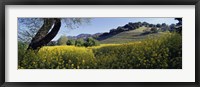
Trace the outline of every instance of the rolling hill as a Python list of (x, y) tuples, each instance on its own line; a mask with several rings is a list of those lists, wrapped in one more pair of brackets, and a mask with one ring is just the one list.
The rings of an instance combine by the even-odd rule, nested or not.
[[(174, 27), (171, 27), (165, 24), (161, 24), (163, 25), (157, 24), (157, 25), (151, 24), (144, 22), (143, 23), (139, 22), (134, 22), (136, 23), (128, 22), (130, 23), (123, 25), (125, 26), (118, 26), (117, 28), (111, 29), (107, 32), (98, 32), (94, 34), (80, 34), (76, 36), (68, 36), (68, 39), (84, 39), (84, 40), (90, 37), (92, 37), (97, 40), (100, 41), (101, 44), (118, 44), (131, 42), (136, 41), (142, 40), (147, 37), (150, 36), (158, 36), (165, 31), (174, 31), (176, 26), (174, 24)], [(159, 25), (160, 25), (161, 26), (157, 26)], [(158, 32), (161, 31), (163, 32)]]
[(143, 35), (141, 34), (144, 33), (144, 30), (150, 30), (146, 27), (141, 27), (139, 28), (134, 30), (126, 31), (119, 33), (115, 35), (111, 36), (110, 37), (103, 40), (100, 40), (100, 43), (104, 44), (117, 43), (115, 44), (126, 43), (136, 41), (138, 41), (150, 36), (158, 36), (164, 32), (155, 33)]

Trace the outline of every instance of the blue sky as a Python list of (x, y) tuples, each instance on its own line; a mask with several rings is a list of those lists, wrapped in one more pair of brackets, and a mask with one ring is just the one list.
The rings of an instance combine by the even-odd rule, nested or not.
[(159, 24), (165, 23), (169, 25), (173, 23), (174, 23), (174, 24), (178, 22), (177, 20), (174, 20), (174, 18), (93, 18), (89, 24), (87, 24), (83, 25), (78, 28), (74, 29), (68, 29), (67, 27), (61, 26), (61, 29), (58, 34), (53, 40), (57, 40), (61, 35), (71, 36), (75, 36), (81, 34), (93, 34), (101, 32), (108, 32), (110, 29), (114, 29), (118, 27), (119, 26), (123, 26), (129, 22), (147, 22), (152, 24), (156, 24), (161, 23)]
[[(81, 34), (92, 34), (105, 32), (109, 32), (110, 29), (115, 29), (119, 26), (123, 26), (128, 23), (131, 22), (147, 22), (153, 24), (158, 24), (158, 23), (160, 24), (165, 23), (169, 25), (173, 23), (176, 24), (178, 21), (173, 18), (163, 18), (165, 17), (159, 18), (143, 18), (145, 17), (141, 18), (107, 18), (103, 17), (105, 18), (92, 18), (90, 23), (88, 24), (84, 24), (86, 25), (79, 26), (79, 28), (74, 29), (70, 29), (66, 27), (65, 26), (62, 22), (62, 24), (61, 28), (57, 35), (56, 36), (53, 40), (57, 40), (61, 35), (71, 36), (75, 36)], [(19, 28), (23, 28), (25, 26), (21, 25), (20, 24)]]

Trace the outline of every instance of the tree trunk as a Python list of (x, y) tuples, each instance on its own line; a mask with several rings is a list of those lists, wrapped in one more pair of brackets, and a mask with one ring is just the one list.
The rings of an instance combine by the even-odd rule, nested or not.
[[(44, 29), (44, 31), (40, 30), (38, 32), (40, 33), (38, 34), (34, 37), (36, 39), (32, 40), (33, 41), (29, 44), (28, 51), (29, 49), (36, 50), (42, 47), (43, 46), (47, 45), (57, 34), (60, 29), (61, 25), (61, 20), (56, 18), (52, 19), (55, 21), (54, 24), (53, 28), (52, 29), (49, 33), (49, 31), (51, 28), (48, 27), (48, 29)], [(49, 23), (52, 21), (50, 21), (46, 24), (49, 25)]]
[(44, 18), (44, 23), (40, 29), (38, 31), (34, 37), (31, 41), (31, 43), (36, 42), (40, 40), (44, 37), (46, 36), (44, 35), (47, 35), (49, 30), (50, 30), (53, 25), (53, 18)]

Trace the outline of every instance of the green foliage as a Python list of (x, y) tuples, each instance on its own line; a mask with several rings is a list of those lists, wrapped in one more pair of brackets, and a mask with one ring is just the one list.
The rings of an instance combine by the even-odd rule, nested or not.
[(74, 45), (79, 47), (84, 46), (86, 47), (97, 46), (101, 44), (96, 40), (91, 37), (90, 37), (88, 38), (84, 41), (83, 39), (71, 40), (69, 40), (65, 43), (68, 45)]
[(101, 44), (99, 42), (91, 37), (90, 37), (88, 38), (87, 38), (84, 44), (85, 47), (94, 46), (99, 46)]
[(75, 45), (75, 40), (69, 40), (65, 43), (68, 45)]
[[(24, 54), (26, 53), (26, 49), (28, 48), (28, 44), (24, 43), (25, 42), (18, 41), (18, 61), (22, 61), (23, 59)], [(21, 62), (18, 62), (18, 65), (21, 65)]]
[(161, 24), (157, 24), (156, 27), (159, 28), (161, 27)]
[[(182, 68), (182, 36), (179, 34), (166, 32), (168, 33), (166, 33), (159, 37), (150, 37), (147, 39), (140, 41), (124, 44), (114, 45), (110, 45), (90, 47), (86, 48), (86, 47), (64, 46), (42, 47), (38, 53), (36, 53), (32, 51), (27, 52), (23, 59), (19, 61), (20, 65), (19, 64), (19, 69), (53, 69), (178, 69)], [(21, 56), (20, 54), (19, 57)]]
[(82, 39), (77, 39), (75, 42), (75, 46), (84, 46), (84, 40)]
[(58, 40), (57, 44), (60, 45), (66, 45), (67, 39), (67, 37), (65, 36), (61, 36)]

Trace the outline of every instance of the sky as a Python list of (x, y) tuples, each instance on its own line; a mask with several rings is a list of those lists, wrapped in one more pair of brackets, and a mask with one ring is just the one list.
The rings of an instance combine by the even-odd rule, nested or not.
[(173, 18), (95, 18), (91, 19), (91, 20), (89, 24), (87, 24), (83, 25), (78, 28), (74, 29), (68, 29), (67, 27), (61, 26), (61, 29), (58, 34), (53, 40), (57, 40), (61, 35), (72, 36), (76, 36), (80, 34), (92, 34), (105, 32), (109, 32), (110, 29), (115, 29), (119, 26), (123, 26), (128, 23), (131, 22), (146, 22), (152, 24), (158, 24), (158, 23), (160, 24), (165, 23), (169, 25), (173, 23), (176, 24), (178, 21)]
[(152, 24), (158, 24), (158, 23), (160, 24), (165, 23), (169, 25), (173, 23), (176, 24), (178, 21), (173, 18), (92, 18), (90, 22), (90, 23), (80, 26), (78, 27), (80, 28), (73, 29), (69, 29), (69, 28), (64, 26), (64, 24), (61, 25), (61, 29), (60, 30), (56, 36), (53, 40), (57, 40), (61, 35), (72, 36), (76, 36), (80, 34), (92, 34), (105, 32), (109, 32), (110, 29), (115, 29), (120, 26), (124, 26), (124, 25), (129, 23), (130, 22), (146, 22)]

